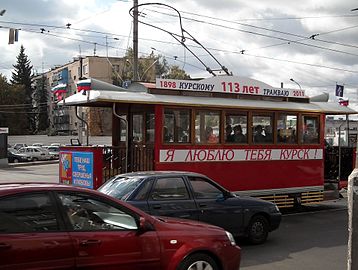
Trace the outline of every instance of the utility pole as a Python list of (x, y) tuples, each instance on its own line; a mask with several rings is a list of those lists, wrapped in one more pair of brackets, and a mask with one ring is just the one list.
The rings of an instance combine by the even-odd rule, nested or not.
[(134, 9), (133, 12), (133, 81), (137, 82), (139, 78), (138, 77), (138, 0), (133, 0)]

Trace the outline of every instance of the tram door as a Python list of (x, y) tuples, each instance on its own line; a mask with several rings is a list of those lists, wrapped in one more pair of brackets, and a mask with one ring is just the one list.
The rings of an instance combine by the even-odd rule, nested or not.
[(129, 149), (128, 154), (128, 171), (139, 171), (154, 170), (154, 148), (155, 126), (155, 120), (154, 109), (149, 108), (143, 111), (143, 107), (141, 110), (135, 110), (130, 113), (129, 130), (129, 138), (128, 145)]

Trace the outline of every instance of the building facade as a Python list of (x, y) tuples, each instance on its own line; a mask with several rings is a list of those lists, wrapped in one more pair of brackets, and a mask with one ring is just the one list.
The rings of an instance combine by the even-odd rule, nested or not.
[[(46, 85), (50, 99), (49, 102), (49, 113), (51, 134), (60, 135), (76, 135), (85, 129), (83, 122), (77, 116), (85, 120), (88, 124), (89, 135), (94, 136), (111, 135), (112, 123), (112, 114), (111, 109), (101, 108), (78, 108), (77, 114), (74, 107), (58, 106), (57, 102), (77, 92), (76, 84), (80, 79), (89, 78), (97, 79), (111, 84), (115, 82), (123, 83), (122, 74), (128, 73), (132, 67), (127, 58), (90, 56), (75, 58), (72, 62), (61, 66), (57, 66), (45, 73), (35, 77), (35, 88), (36, 86), (36, 81), (45, 77)], [(153, 64), (152, 69), (146, 72), (149, 77), (155, 78), (155, 69)]]

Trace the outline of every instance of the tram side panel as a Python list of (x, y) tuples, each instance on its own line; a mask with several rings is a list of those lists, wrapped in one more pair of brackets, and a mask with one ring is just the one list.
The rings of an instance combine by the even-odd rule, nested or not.
[(318, 148), (266, 149), (230, 149), (163, 149), (159, 151), (159, 162), (156, 162), (155, 170), (179, 170), (197, 172), (208, 176), (229, 190), (236, 193), (241, 194), (255, 196), (272, 201), (283, 207), (292, 207), (298, 204), (306, 204), (315, 203), (323, 200), (324, 178), (324, 172), (323, 149)]

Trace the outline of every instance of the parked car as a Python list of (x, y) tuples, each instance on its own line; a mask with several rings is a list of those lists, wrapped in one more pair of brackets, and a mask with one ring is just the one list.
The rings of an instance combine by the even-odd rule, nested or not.
[(59, 147), (63, 145), (60, 143), (51, 143), (50, 146), (58, 146)]
[(23, 147), (27, 147), (27, 144), (23, 143), (15, 143), (13, 147), (16, 151), (17, 150)]
[(32, 146), (42, 147), (45, 145), (42, 143), (33, 143)]
[(101, 192), (114, 197), (125, 201), (153, 215), (178, 217), (197, 220), (219, 226), (230, 232), (235, 236), (245, 236), (254, 244), (259, 244), (265, 242), (268, 236), (268, 233), (278, 228), (281, 220), (281, 214), (278, 208), (275, 204), (263, 200), (250, 197), (240, 196), (233, 194), (205, 176), (200, 174), (187, 172), (164, 172), (140, 172), (124, 174), (113, 177), (98, 189)]
[(50, 154), (49, 154), (48, 150), (44, 149), (40, 147), (30, 146), (26, 147), (23, 147), (18, 150), (18, 153), (21, 154), (25, 154), (29, 156), (30, 156), (32, 161), (45, 160), (50, 160), (51, 158)]
[(7, 153), (8, 161), (9, 163), (13, 163), (26, 162), (31, 161), (32, 158), (29, 156), (25, 154), (16, 153), (18, 152), (14, 149), (8, 149)]
[(59, 159), (59, 157), (60, 147), (58, 146), (45, 146), (42, 148), (45, 148), (49, 153), (51, 157), (51, 159)]
[(77, 269), (168, 270), (184, 270), (203, 269), (224, 270), (239, 269), (240, 257), (240, 249), (236, 244), (231, 234), (218, 227), (192, 221), (168, 218), (155, 218), (126, 203), (96, 191), (67, 185), (30, 183), (0, 184), (0, 230), (1, 268), (8, 269), (54, 269)]

